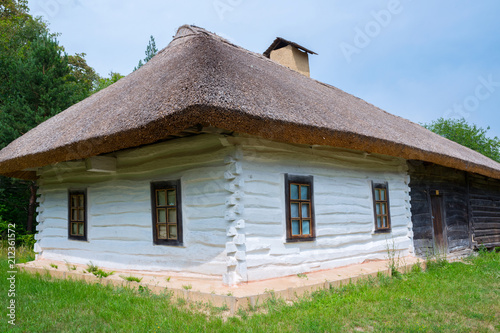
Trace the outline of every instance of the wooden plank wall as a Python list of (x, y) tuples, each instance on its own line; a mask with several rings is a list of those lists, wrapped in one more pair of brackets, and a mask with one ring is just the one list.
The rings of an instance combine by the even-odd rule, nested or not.
[(416, 254), (423, 255), (433, 254), (433, 232), (430, 203), (430, 190), (439, 190), (443, 198), (445, 217), (444, 215), (445, 227), (444, 234), (447, 240), (449, 252), (459, 251), (470, 247), (468, 208), (466, 174), (465, 172), (432, 164), (419, 161), (409, 161), (411, 208), (414, 236), (414, 243)]
[(477, 245), (482, 244), (488, 248), (500, 246), (500, 181), (493, 179), (477, 175), (469, 175), (470, 204), (474, 239)]

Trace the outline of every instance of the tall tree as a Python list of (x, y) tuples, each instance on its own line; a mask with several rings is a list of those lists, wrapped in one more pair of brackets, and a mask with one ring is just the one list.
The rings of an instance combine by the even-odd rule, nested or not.
[[(27, 0), (0, 0), (0, 148), (2, 148), (40, 123), (88, 96), (92, 93), (95, 83), (99, 78), (93, 69), (87, 65), (83, 54), (68, 56), (56, 40), (56, 34), (51, 34), (43, 21), (30, 15)], [(32, 182), (14, 180), (3, 177), (0, 180), (0, 221), (6, 221), (25, 226), (28, 232), (33, 232), (36, 184)]]
[(139, 60), (138, 66), (134, 67), (134, 71), (138, 69), (148, 62), (150, 60), (157, 54), (158, 50), (156, 46), (155, 40), (153, 36), (151, 34), (150, 39), (145, 52), (146, 58), (145, 56), (144, 60)]
[(496, 136), (492, 138), (487, 136), (487, 131), (490, 130), (490, 126), (484, 129), (473, 124), (468, 124), (464, 118), (458, 119), (449, 119), (439, 118), (439, 119), (428, 124), (423, 124), (424, 127), (446, 138), (476, 151), (500, 163), (500, 139)]

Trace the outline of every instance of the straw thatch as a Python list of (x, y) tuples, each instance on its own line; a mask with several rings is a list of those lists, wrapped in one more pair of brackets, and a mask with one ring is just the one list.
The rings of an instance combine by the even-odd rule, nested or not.
[(405, 119), (395, 116), (338, 89), (306, 77), (274, 62), (263, 56), (238, 47), (217, 36), (197, 27), (183, 26), (170, 44), (144, 66), (111, 86), (97, 93), (48, 120), (13, 142), (0, 152), (0, 174), (28, 178), (34, 176), (25, 170), (62, 161), (79, 159), (163, 140), (187, 128), (198, 125), (219, 128), (283, 142), (341, 147), (417, 160), (425, 161), (500, 179), (500, 164), (476, 152), (441, 137)]

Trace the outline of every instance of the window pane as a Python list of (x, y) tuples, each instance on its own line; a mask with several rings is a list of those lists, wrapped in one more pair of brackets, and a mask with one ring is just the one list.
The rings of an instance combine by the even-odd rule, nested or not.
[(171, 223), (176, 223), (177, 219), (176, 209), (174, 208), (172, 209), (168, 209), (168, 222)]
[(291, 184), (290, 187), (290, 198), (293, 200), (298, 200), (299, 198), (299, 186), (294, 184)]
[(381, 204), (380, 203), (376, 203), (376, 213), (377, 215), (381, 214), (380, 209)]
[(83, 223), (79, 223), (78, 226), (79, 232), (77, 233), (81, 236), (85, 235), (84, 234), (84, 225)]
[(377, 228), (381, 228), (382, 227), (382, 223), (381, 218), (380, 216), (377, 216)]
[(310, 217), (309, 214), (309, 206), (311, 206), (307, 203), (302, 203), (301, 208), (302, 212), (302, 216), (300, 217), (305, 218)]
[(157, 190), (157, 206), (165, 206), (166, 204), (166, 194), (164, 190)]
[(300, 224), (299, 226), (300, 221), (298, 220), (292, 220), (292, 235), (299, 235), (300, 233)]
[(71, 234), (76, 235), (77, 235), (78, 231), (78, 227), (77, 223), (71, 223), (71, 227), (72, 229)]
[(72, 221), (77, 221), (78, 219), (78, 211), (75, 209), (73, 209), (71, 210), (72, 214), (71, 212), (72, 216)]
[(175, 225), (169, 225), (169, 239), (177, 239), (177, 226)]
[(381, 199), (379, 199), (383, 201), (387, 200), (385, 198), (385, 190), (383, 189), (380, 190), (380, 195)]
[(158, 225), (158, 239), (167, 239), (167, 229), (166, 225)]
[(84, 196), (82, 195), (80, 195), (78, 196), (79, 200), (79, 207), (84, 207)]
[(167, 222), (166, 209), (157, 209), (157, 219), (158, 223), (165, 223)]
[(380, 200), (380, 191), (379, 189), (375, 189), (375, 200), (378, 201)]
[(305, 235), (309, 235), (310, 233), (310, 220), (303, 220), (302, 223), (302, 234)]
[(301, 192), (301, 200), (309, 200), (309, 186), (307, 185), (302, 185), (300, 190)]
[(386, 212), (387, 208), (386, 210), (387, 204), (383, 203), (385, 204), (381, 204), (382, 208), (382, 214), (388, 214)]
[(388, 219), (385, 215), (383, 218), (383, 227), (387, 228), (388, 226)]
[(79, 212), (79, 217), (78, 215), (79, 219), (77, 220), (82, 221), (83, 221), (85, 217), (84, 216), (84, 209), (80, 209)]
[(77, 205), (77, 197), (73, 195), (71, 197), (71, 207), (76, 207)]
[(175, 205), (176, 205), (176, 191), (174, 190), (169, 190), (167, 191), (168, 197), (168, 205), (172, 206)]
[(296, 218), (299, 217), (299, 203), (291, 203), (291, 216), (292, 218)]

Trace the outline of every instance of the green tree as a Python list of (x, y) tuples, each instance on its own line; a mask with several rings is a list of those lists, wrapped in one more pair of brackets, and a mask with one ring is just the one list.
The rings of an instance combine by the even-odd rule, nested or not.
[(94, 93), (99, 91), (109, 86), (124, 77), (120, 73), (110, 72), (109, 74), (109, 78), (100, 78), (95, 82), (93, 91)]
[(423, 124), (424, 127), (446, 138), (476, 151), (500, 163), (500, 140), (496, 136), (492, 138), (487, 136), (487, 131), (491, 129), (489, 126), (485, 129), (484, 129), (473, 124), (468, 124), (464, 118), (458, 119), (449, 119), (439, 118), (439, 119), (428, 124)]
[[(43, 20), (29, 16), (28, 0), (0, 0), (0, 148), (2, 148), (40, 123), (90, 95), (99, 77), (91, 67), (87, 65), (83, 54), (67, 55), (57, 41), (55, 34), (51, 34)], [(36, 201), (36, 186), (35, 182), (16, 180), (0, 177), (0, 220), (15, 223), (24, 227), (29, 233), (33, 231)]]
[(146, 57), (145, 56), (144, 60), (139, 60), (138, 66), (134, 68), (134, 71), (138, 69), (148, 62), (150, 60), (157, 54), (158, 50), (156, 46), (155, 40), (153, 36), (151, 34), (150, 39), (150, 40), (146, 49), (145, 53)]

